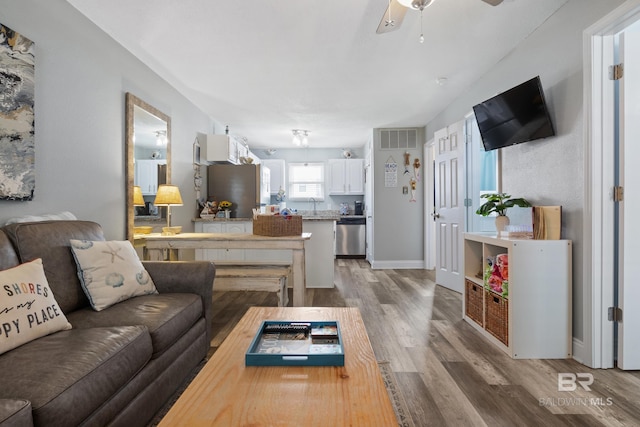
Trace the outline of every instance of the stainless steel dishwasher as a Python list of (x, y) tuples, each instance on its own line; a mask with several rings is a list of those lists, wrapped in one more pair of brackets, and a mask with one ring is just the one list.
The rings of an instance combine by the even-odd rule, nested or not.
[(366, 219), (363, 217), (357, 217), (343, 216), (336, 223), (336, 256), (365, 256), (366, 252)]

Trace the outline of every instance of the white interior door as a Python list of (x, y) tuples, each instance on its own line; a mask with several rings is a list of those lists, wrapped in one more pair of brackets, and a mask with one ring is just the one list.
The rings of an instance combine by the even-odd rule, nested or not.
[(435, 153), (435, 210), (434, 214), (436, 221), (436, 283), (461, 293), (463, 289), (462, 253), (464, 225), (464, 173), (464, 119), (434, 133)]
[(624, 65), (624, 74), (620, 82), (619, 160), (619, 181), (624, 190), (623, 200), (619, 204), (619, 230), (618, 305), (622, 310), (622, 321), (618, 322), (618, 367), (627, 370), (640, 370), (640, 311), (640, 264), (638, 260), (640, 253), (640, 223), (636, 214), (640, 211), (640, 169), (637, 164), (640, 155), (640, 29), (635, 31), (629, 30), (621, 34), (619, 48), (620, 60)]

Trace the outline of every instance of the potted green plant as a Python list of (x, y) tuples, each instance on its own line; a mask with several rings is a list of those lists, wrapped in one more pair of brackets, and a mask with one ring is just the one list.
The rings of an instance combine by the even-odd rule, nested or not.
[(503, 231), (510, 221), (506, 213), (507, 209), (515, 206), (524, 207), (529, 207), (533, 206), (524, 198), (511, 198), (511, 195), (506, 193), (489, 193), (481, 195), (481, 198), (486, 199), (486, 202), (479, 207), (475, 213), (486, 217), (493, 213), (497, 213), (496, 222), (496, 230), (499, 232)]

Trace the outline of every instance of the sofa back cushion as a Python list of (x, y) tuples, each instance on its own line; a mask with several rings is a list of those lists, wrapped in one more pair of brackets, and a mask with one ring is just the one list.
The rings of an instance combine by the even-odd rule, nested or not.
[(101, 226), (95, 222), (85, 221), (47, 221), (23, 223), (16, 223), (5, 226), (4, 230), (11, 240), (17, 252), (20, 262), (27, 262), (39, 258), (43, 260), (45, 275), (60, 307), (65, 314), (75, 310), (89, 305), (88, 300), (83, 291), (77, 273), (77, 266), (70, 248), (70, 239), (91, 240), (104, 240), (104, 236)]
[(7, 235), (0, 229), (0, 270), (5, 270), (17, 266), (20, 262), (13, 246)]

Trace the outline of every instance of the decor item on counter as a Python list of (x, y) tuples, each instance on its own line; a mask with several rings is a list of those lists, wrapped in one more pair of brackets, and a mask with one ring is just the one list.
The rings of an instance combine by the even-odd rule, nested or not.
[(342, 203), (341, 202), (339, 211), (340, 215), (348, 215), (349, 213), (349, 204), (347, 203)]
[(171, 206), (182, 206), (183, 204), (179, 189), (177, 186), (165, 184), (161, 184), (158, 188), (154, 202), (155, 206), (167, 207), (167, 228), (170, 229), (171, 225)]
[(480, 197), (488, 200), (476, 210), (476, 214), (478, 214), (486, 217), (493, 213), (497, 213), (496, 222), (496, 231), (499, 233), (503, 232), (510, 221), (506, 213), (507, 209), (515, 206), (524, 207), (529, 207), (533, 206), (524, 198), (511, 198), (511, 195), (504, 193), (488, 193), (480, 195), (482, 196)]
[(162, 234), (165, 235), (170, 236), (178, 234), (180, 234), (182, 230), (182, 226), (171, 226), (169, 227), (162, 227)]
[(204, 219), (216, 217), (217, 213), (218, 213), (219, 209), (217, 201), (214, 200), (210, 201), (201, 202), (200, 205), (202, 209), (200, 215), (200, 217)]
[(225, 218), (229, 219), (231, 216), (231, 211), (230, 209), (233, 204), (232, 202), (224, 200), (219, 203), (219, 208), (223, 211), (224, 215), (224, 219)]
[(149, 234), (153, 231), (153, 227), (151, 226), (134, 226), (134, 234)]
[(299, 235), (302, 234), (302, 215), (256, 215), (253, 219), (253, 234), (258, 235), (274, 237)]
[(293, 136), (293, 144), (296, 146), (308, 147), (309, 143), (308, 140), (308, 136), (310, 132), (309, 130), (298, 129), (294, 129), (292, 130)]
[(133, 186), (133, 205), (136, 206), (145, 206), (145, 202), (142, 193), (141, 187), (139, 186)]
[(28, 201), (33, 199), (35, 187), (35, 176), (34, 111), (35, 74), (34, 69), (34, 42), (5, 26), (0, 24), (0, 76), (0, 90), (2, 102), (0, 109), (0, 120), (4, 123), (0, 127), (0, 139), (2, 143), (2, 156), (0, 156), (0, 200), (9, 200)]

